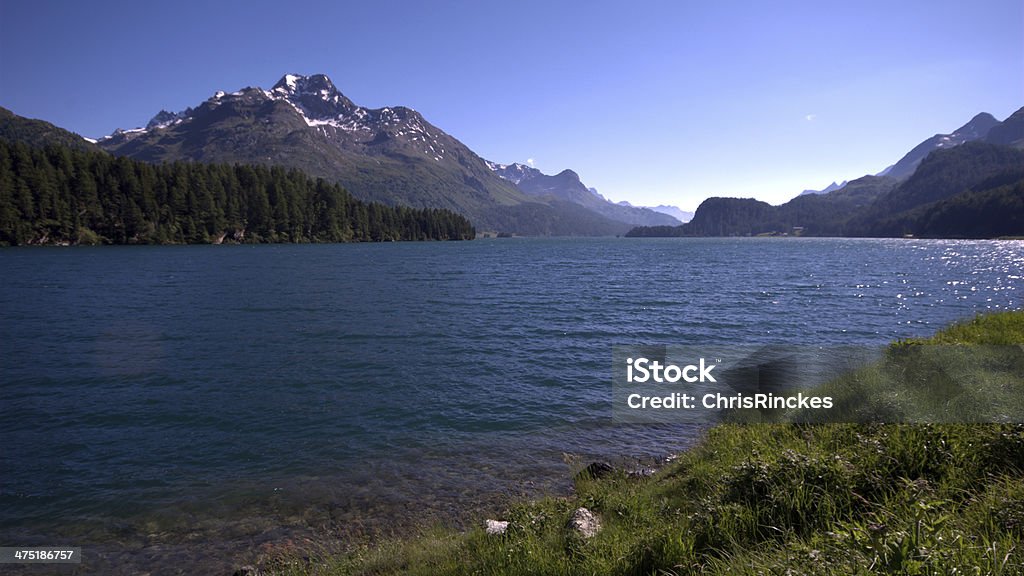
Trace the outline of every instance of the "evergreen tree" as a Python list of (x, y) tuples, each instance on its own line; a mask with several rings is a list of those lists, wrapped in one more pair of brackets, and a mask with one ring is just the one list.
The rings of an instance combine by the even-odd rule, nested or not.
[(273, 167), (184, 163), (152, 165), (95, 151), (58, 146), (31, 148), (21, 143), (0, 142), (0, 245), (47, 243), (202, 243), (218, 241), (273, 242), (335, 242), (474, 238), (475, 230), (465, 218), (445, 210), (422, 210), (365, 203), (355, 199), (337, 184), (307, 177), (299, 171)]

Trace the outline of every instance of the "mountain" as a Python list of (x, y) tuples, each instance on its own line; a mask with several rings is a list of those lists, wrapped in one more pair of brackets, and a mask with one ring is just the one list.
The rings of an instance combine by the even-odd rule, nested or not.
[(921, 162), (934, 150), (950, 148), (969, 142), (985, 139), (991, 129), (1000, 124), (991, 114), (983, 112), (976, 115), (966, 124), (950, 134), (937, 134), (917, 145), (894, 165), (886, 175), (898, 179), (904, 179), (910, 176)]
[(5, 108), (0, 107), (0, 140), (11, 142), (21, 142), (32, 147), (41, 147), (49, 145), (64, 146), (79, 150), (98, 150), (94, 143), (77, 134), (58, 127), (48, 122), (26, 118), (18, 115)]
[(844, 181), (838, 185), (834, 180), (830, 185), (825, 188), (821, 190), (805, 190), (800, 193), (800, 195), (821, 194), (826, 194), (840, 189), (846, 185), (848, 181)]
[(1024, 179), (1014, 183), (978, 191), (966, 191), (936, 203), (923, 210), (916, 219), (916, 234), (923, 237), (944, 238), (972, 238), (1017, 237), (1024, 235)]
[(854, 231), (849, 225), (850, 218), (871, 206), (876, 199), (896, 185), (896, 181), (887, 177), (866, 176), (848, 183), (842, 189), (826, 194), (801, 195), (778, 207), (753, 199), (713, 197), (705, 200), (697, 209), (692, 220), (683, 226), (639, 228), (630, 231), (627, 236), (747, 236), (767, 234), (791, 234), (811, 236), (838, 236), (851, 235)]
[(1001, 123), (993, 127), (989, 132), (985, 140), (990, 143), (1014, 146), (1019, 148), (1024, 147), (1024, 106), (1015, 112)]
[[(660, 206), (648, 207), (643, 207), (660, 213), (669, 215), (676, 219), (680, 223), (685, 223), (690, 221), (695, 213), (692, 212), (684, 211), (675, 206), (667, 205), (658, 205)], [(623, 206), (633, 206), (629, 201), (621, 201), (616, 204)], [(596, 189), (590, 189), (593, 191), (596, 193)]]
[(567, 169), (555, 175), (546, 175), (539, 170), (530, 166), (517, 163), (511, 164), (499, 164), (487, 161), (488, 167), (498, 176), (516, 185), (519, 190), (532, 197), (557, 199), (582, 206), (606, 218), (634, 226), (676, 225), (680, 222), (672, 216), (649, 209), (612, 203), (598, 193), (595, 189), (586, 187), (576, 172)]
[(46, 123), (4, 114), (0, 142), (0, 245), (143, 244), (290, 242), (335, 242), (474, 238), (475, 230), (467, 219), (450, 211), (387, 206), (356, 200), (338, 185), (279, 167), (193, 163), (154, 164), (111, 155), (95, 147), (84, 146), (80, 137)]
[(532, 179), (537, 177), (544, 176), (541, 171), (528, 165), (519, 163), (507, 164), (499, 164), (485, 160), (488, 167), (498, 176), (518, 186), (520, 182)]
[(909, 178), (901, 182), (889, 177), (867, 176), (850, 182), (843, 188), (828, 194), (799, 196), (778, 207), (751, 199), (711, 198), (700, 204), (691, 223), (672, 228), (636, 228), (627, 236), (730, 236), (772, 234), (793, 234), (811, 236), (857, 236), (898, 237), (908, 235), (926, 237), (981, 238), (1024, 235), (1024, 149), (975, 141), (951, 148), (938, 149), (925, 158)]
[(679, 227), (686, 230), (694, 235), (707, 236), (724, 236), (757, 234), (761, 231), (756, 226), (773, 220), (774, 207), (767, 203), (750, 198), (730, 198), (712, 197), (705, 200), (699, 205), (694, 217), (690, 222)]
[(679, 222), (684, 223), (688, 222), (694, 217), (694, 212), (684, 211), (675, 206), (667, 205), (659, 205), (652, 207), (647, 207), (650, 209), (671, 216), (679, 221)]
[[(997, 191), (999, 196), (1010, 191), (1024, 183), (1024, 151), (1013, 147), (979, 142), (969, 142), (955, 148), (936, 150), (925, 159), (910, 178), (875, 200), (870, 207), (854, 219), (853, 226), (860, 236), (899, 236), (906, 235), (927, 236), (939, 233), (945, 237), (986, 237), (1024, 234), (1024, 227), (1009, 231), (986, 228), (985, 221), (1014, 216), (1009, 213), (998, 214), (994, 196), (983, 201), (975, 197)], [(956, 218), (959, 222), (952, 221), (957, 205), (966, 208), (976, 203), (984, 203), (990, 207), (977, 212), (986, 216)], [(1024, 212), (1017, 210), (1016, 218), (1024, 221)], [(931, 221), (941, 219), (950, 220), (939, 225)], [(1003, 207), (1010, 209), (1012, 202)]]
[[(889, 176), (901, 180), (910, 176), (925, 157), (934, 150), (947, 149), (969, 142), (978, 141), (1024, 147), (1024, 107), (1002, 122), (985, 112), (979, 113), (966, 124), (950, 134), (938, 134), (918, 144), (895, 164), (888, 166), (875, 176)], [(834, 181), (829, 187), (820, 191), (804, 190), (800, 195), (829, 193), (843, 187), (846, 182), (837, 185)]]
[[(922, 142), (905, 155), (895, 164), (888, 166), (875, 176), (890, 176), (901, 180), (910, 176), (925, 157), (934, 150), (951, 148), (965, 143), (979, 140), (995, 144), (1013, 145), (1019, 147), (1024, 147), (1024, 108), (1021, 108), (1001, 123), (990, 114), (983, 112), (978, 114), (966, 124), (950, 134), (938, 134)], [(814, 194), (827, 193), (842, 187), (845, 183), (837, 185), (834, 183), (822, 191), (806, 190), (800, 194)]]
[(932, 137), (916, 147), (896, 164), (876, 175), (831, 185), (821, 192), (806, 191), (783, 205), (773, 206), (752, 199), (710, 198), (701, 204), (690, 222), (678, 227), (637, 227), (626, 236), (717, 236), (775, 234), (819, 236), (905, 236), (981, 238), (1024, 234), (1024, 199), (1019, 195), (1024, 188), (1024, 111), (1023, 107), (1001, 123), (986, 113), (981, 113), (952, 134)]
[(150, 162), (185, 160), (221, 163), (251, 163), (296, 168), (310, 175), (339, 183), (359, 199), (397, 205), (449, 209), (469, 217), (478, 229), (533, 235), (611, 235), (624, 232), (630, 226), (594, 213), (569, 201), (531, 197), (491, 171), (485, 161), (462, 143), (430, 123), (417, 111), (401, 106), (370, 109), (356, 105), (341, 93), (326, 75), (301, 76), (288, 73), (269, 90), (249, 86), (233, 93), (218, 92), (196, 107), (177, 112), (160, 111), (144, 128), (118, 130), (98, 142), (102, 148), (112, 153)]

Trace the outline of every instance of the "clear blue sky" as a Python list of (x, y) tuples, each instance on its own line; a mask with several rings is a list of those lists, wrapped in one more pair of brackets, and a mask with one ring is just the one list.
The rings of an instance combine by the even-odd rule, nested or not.
[(959, 127), (981, 110), (1003, 119), (1024, 104), (1024, 4), (1021, 0), (856, 2), (557, 2), (271, 2), (61, 2), (0, 0), (0, 105), (92, 137), (145, 124), (159, 109), (179, 110), (198, 104), (216, 91), (272, 85), (285, 73), (326, 73), (347, 96), (363, 106), (407, 105), (491, 161), (528, 161), (549, 174), (570, 167), (609, 198), (643, 204), (670, 203), (692, 210), (705, 196), (753, 196), (777, 204), (802, 191), (883, 169), (924, 138)]

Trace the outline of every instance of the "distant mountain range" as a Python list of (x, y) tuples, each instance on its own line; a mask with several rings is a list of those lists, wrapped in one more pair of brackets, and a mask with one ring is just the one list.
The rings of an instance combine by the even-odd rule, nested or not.
[(727, 236), (760, 235), (847, 236), (906, 236), (982, 238), (1004, 236), (1024, 236), (1024, 111), (1023, 107), (1002, 122), (983, 112), (953, 133), (933, 136), (914, 148), (881, 175), (866, 176), (841, 185), (834, 185), (819, 193), (805, 193), (777, 207), (753, 199), (709, 198), (700, 205), (689, 223), (674, 227), (637, 227), (628, 236)]
[(550, 177), (528, 166), (515, 165), (499, 170), (414, 110), (401, 106), (372, 109), (358, 106), (342, 94), (325, 74), (306, 76), (288, 74), (269, 90), (250, 87), (231, 93), (219, 92), (204, 102), (180, 112), (161, 111), (143, 128), (117, 131), (97, 143), (111, 153), (151, 162), (182, 160), (277, 165), (299, 169), (308, 174), (340, 183), (359, 199), (397, 205), (450, 209), (469, 217), (479, 230), (531, 235), (618, 235), (637, 225), (673, 224), (661, 214), (643, 209), (625, 209), (588, 193), (576, 174), (568, 170)]
[(676, 225), (682, 222), (670, 215), (652, 209), (631, 206), (627, 203), (613, 203), (602, 196), (594, 189), (586, 187), (575, 172), (567, 169), (553, 176), (544, 174), (539, 170), (530, 166), (518, 163), (508, 164), (498, 164), (488, 161), (487, 165), (498, 176), (515, 184), (520, 191), (537, 198), (551, 198), (571, 202), (587, 208), (609, 219), (638, 226)]
[[(688, 222), (692, 219), (694, 212), (684, 211), (679, 208), (680, 207), (669, 205), (660, 205), (656, 206), (643, 207), (653, 211), (668, 215), (672, 217), (680, 223), (684, 223)], [(629, 201), (621, 201), (617, 204), (624, 206), (633, 206)]]
[(826, 194), (840, 189), (844, 187), (848, 182), (844, 180), (843, 182), (838, 184), (834, 181), (828, 186), (821, 190), (806, 190), (802, 191), (800, 195), (817, 194)]
[(694, 212), (684, 211), (675, 206), (667, 205), (657, 205), (659, 206), (649, 207), (651, 210), (672, 216), (683, 223), (689, 222), (694, 217)]

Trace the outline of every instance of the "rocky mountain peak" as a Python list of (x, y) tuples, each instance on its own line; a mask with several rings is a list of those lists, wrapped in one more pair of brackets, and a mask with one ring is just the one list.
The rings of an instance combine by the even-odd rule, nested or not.
[(971, 141), (985, 138), (990, 130), (1000, 122), (987, 112), (983, 112), (974, 116), (968, 123), (956, 130), (952, 135), (964, 141)]
[(323, 74), (315, 74), (310, 76), (306, 76), (293, 74), (286, 74), (272, 87), (272, 91), (290, 94), (319, 94), (321, 95), (339, 93), (337, 89), (329, 77)]
[(503, 164), (499, 164), (489, 161), (485, 161), (488, 167), (500, 177), (517, 185), (525, 181), (543, 175), (540, 171), (535, 168), (521, 163)]
[(160, 127), (164, 127), (182, 119), (184, 113), (175, 113), (162, 109), (147, 123), (146, 128), (147, 130)]
[(269, 93), (272, 98), (282, 98), (290, 102), (301, 110), (304, 116), (311, 120), (318, 120), (337, 119), (354, 113), (357, 107), (337, 89), (329, 77), (323, 74), (316, 74), (309, 76), (293, 74), (286, 74), (273, 86)]
[(1001, 124), (989, 113), (983, 112), (974, 116), (970, 121), (953, 132), (948, 134), (937, 134), (916, 146), (887, 171), (886, 175), (901, 180), (911, 176), (923, 159), (936, 149), (945, 149), (959, 146), (965, 143), (984, 139), (992, 129)]

